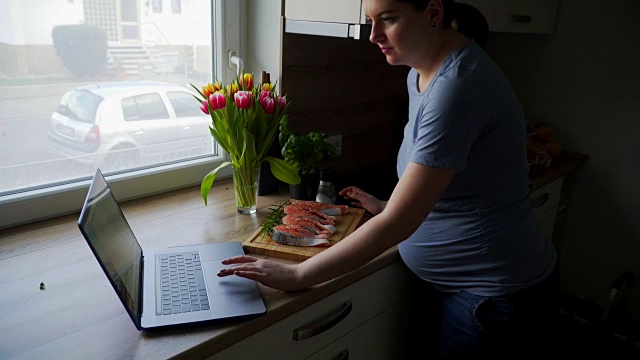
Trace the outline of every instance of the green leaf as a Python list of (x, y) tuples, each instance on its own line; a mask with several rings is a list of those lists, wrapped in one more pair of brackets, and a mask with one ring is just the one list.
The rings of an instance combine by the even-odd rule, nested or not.
[(201, 195), (203, 198), (206, 207), (207, 205), (207, 197), (210, 190), (219, 170), (231, 164), (231, 162), (224, 162), (206, 175), (203, 179), (201, 183)]
[(288, 184), (296, 185), (300, 183), (301, 179), (296, 169), (281, 159), (269, 156), (266, 156), (264, 160), (268, 161), (270, 164), (271, 170), (274, 176), (278, 179)]

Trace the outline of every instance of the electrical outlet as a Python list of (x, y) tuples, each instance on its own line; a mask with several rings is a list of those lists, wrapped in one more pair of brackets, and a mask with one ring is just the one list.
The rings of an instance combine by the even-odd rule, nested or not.
[(336, 148), (336, 155), (339, 156), (342, 154), (342, 135), (333, 135), (326, 138), (325, 141), (326, 142), (332, 145)]

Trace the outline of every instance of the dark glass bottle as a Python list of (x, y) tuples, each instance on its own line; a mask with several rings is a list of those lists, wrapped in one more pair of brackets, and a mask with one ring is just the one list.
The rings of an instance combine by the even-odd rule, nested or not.
[(318, 202), (330, 204), (335, 204), (336, 200), (336, 192), (334, 184), (337, 172), (337, 169), (334, 167), (325, 166), (318, 169), (320, 179), (317, 193), (316, 197), (316, 201)]

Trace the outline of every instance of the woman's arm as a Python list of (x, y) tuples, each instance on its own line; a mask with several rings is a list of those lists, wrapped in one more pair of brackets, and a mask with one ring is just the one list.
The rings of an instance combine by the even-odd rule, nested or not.
[(454, 170), (436, 168), (414, 163), (409, 163), (393, 192), (386, 206), (382, 212), (365, 223), (348, 236), (329, 248), (299, 264), (287, 265), (246, 256), (234, 257), (222, 262), (227, 265), (240, 264), (220, 271), (219, 276), (237, 275), (255, 280), (274, 288), (290, 291), (306, 288), (329, 280), (354, 270), (365, 264), (388, 249), (404, 240), (418, 228), (433, 208), (455, 174)]

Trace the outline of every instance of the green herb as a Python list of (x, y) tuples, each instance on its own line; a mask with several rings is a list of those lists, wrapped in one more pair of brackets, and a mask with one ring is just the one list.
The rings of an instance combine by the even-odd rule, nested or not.
[(45, 290), (45, 286), (44, 282), (41, 282), (40, 285), (40, 290)]
[(261, 223), (261, 237), (264, 237), (272, 235), (274, 227), (282, 224), (282, 220), (285, 215), (284, 207), (292, 202), (292, 201), (288, 200), (276, 207), (270, 207), (271, 212), (268, 214), (266, 216)]
[(285, 162), (295, 168), (300, 175), (312, 174), (316, 172), (316, 167), (326, 156), (331, 157), (335, 157), (337, 153), (336, 147), (326, 142), (327, 134), (320, 132), (310, 132), (305, 135), (298, 135), (294, 132), (288, 129), (289, 121), (288, 117), (281, 120), (280, 129), (279, 142), (282, 147), (281, 153)]

